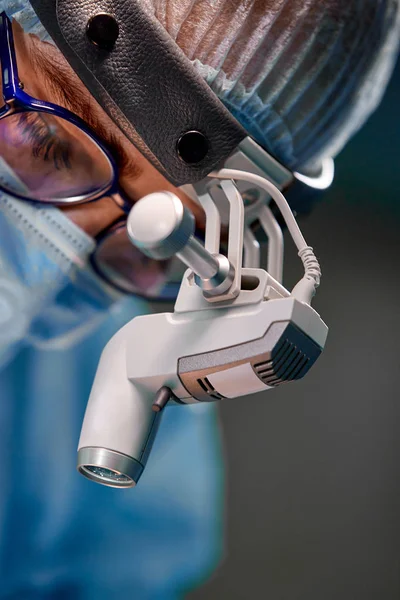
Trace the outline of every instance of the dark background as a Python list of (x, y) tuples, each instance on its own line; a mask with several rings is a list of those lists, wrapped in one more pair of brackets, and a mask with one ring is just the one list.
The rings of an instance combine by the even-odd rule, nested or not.
[[(400, 69), (399, 65), (385, 99), (379, 110), (338, 158), (336, 182), (312, 214), (301, 222), (306, 239), (316, 250), (323, 267), (323, 281), (314, 305), (331, 329), (326, 350), (317, 364), (304, 380), (265, 394), (221, 403), (220, 414), (226, 454), (227, 476), (226, 518), (226, 557), (213, 577), (201, 588), (187, 596), (188, 600), (241, 599), (302, 600), (400, 600), (400, 178)], [(285, 284), (290, 285), (301, 276), (301, 268), (291, 242), (287, 237)]]

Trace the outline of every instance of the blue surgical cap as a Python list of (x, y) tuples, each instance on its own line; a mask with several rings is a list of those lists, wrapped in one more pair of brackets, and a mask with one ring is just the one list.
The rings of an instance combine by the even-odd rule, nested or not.
[[(255, 139), (291, 170), (311, 170), (323, 157), (336, 155), (379, 105), (394, 67), (400, 39), (400, 0), (141, 0), (153, 12), (230, 111)], [(27, 0), (5, 0), (5, 9), (20, 22), (26, 31), (33, 32), (45, 40), (49, 39)]]
[(4, 9), (9, 17), (10, 18), (15, 18), (27, 33), (32, 33), (36, 35), (41, 39), (45, 41), (50, 41), (52, 40), (36, 15), (28, 0), (2, 0), (3, 11)]

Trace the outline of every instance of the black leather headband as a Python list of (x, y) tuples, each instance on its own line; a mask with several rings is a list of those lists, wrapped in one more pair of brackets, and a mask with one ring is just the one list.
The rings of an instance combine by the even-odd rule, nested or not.
[(226, 159), (247, 134), (219, 100), (155, 17), (145, 11), (140, 0), (30, 0), (35, 12), (74, 70), (99, 103), (136, 147), (175, 185), (199, 181)]

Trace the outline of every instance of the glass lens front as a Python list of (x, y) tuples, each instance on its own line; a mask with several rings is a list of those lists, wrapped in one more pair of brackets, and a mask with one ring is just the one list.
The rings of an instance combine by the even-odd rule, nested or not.
[(113, 180), (113, 169), (110, 161), (98, 145), (82, 130), (65, 119), (43, 112), (23, 112), (0, 119), (0, 170), (2, 174), (0, 185), (7, 192), (33, 200), (63, 204), (83, 201), (100, 192), (107, 191)]
[(132, 245), (127, 234), (126, 225), (122, 223), (114, 228), (103, 240), (99, 242), (93, 259), (96, 268), (102, 276), (125, 292), (139, 295), (154, 299), (175, 300), (182, 276), (185, 267), (181, 267), (172, 275), (171, 269), (176, 261), (158, 261), (147, 257)]
[(103, 480), (106, 482), (116, 483), (128, 485), (132, 485), (132, 480), (125, 475), (108, 469), (103, 467), (93, 466), (83, 466), (83, 472), (87, 471), (92, 474), (98, 478)]

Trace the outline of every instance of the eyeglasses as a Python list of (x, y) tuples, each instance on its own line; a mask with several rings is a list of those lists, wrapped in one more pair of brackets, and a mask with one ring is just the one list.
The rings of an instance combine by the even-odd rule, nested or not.
[[(0, 110), (0, 170), (5, 173), (0, 182), (0, 190), (21, 200), (59, 206), (88, 203), (110, 196), (125, 213), (129, 214), (132, 204), (118, 184), (119, 174), (117, 166), (110, 152), (80, 117), (57, 105), (36, 99), (25, 92), (19, 80), (11, 21), (3, 11), (0, 15), (0, 57), (4, 105)], [(126, 216), (122, 216), (103, 231), (96, 239), (96, 249), (91, 258), (91, 262), (96, 272), (111, 285), (124, 292), (166, 301), (176, 299), (182, 273), (173, 273), (174, 263), (154, 261), (145, 256), (131, 244), (126, 231)]]

